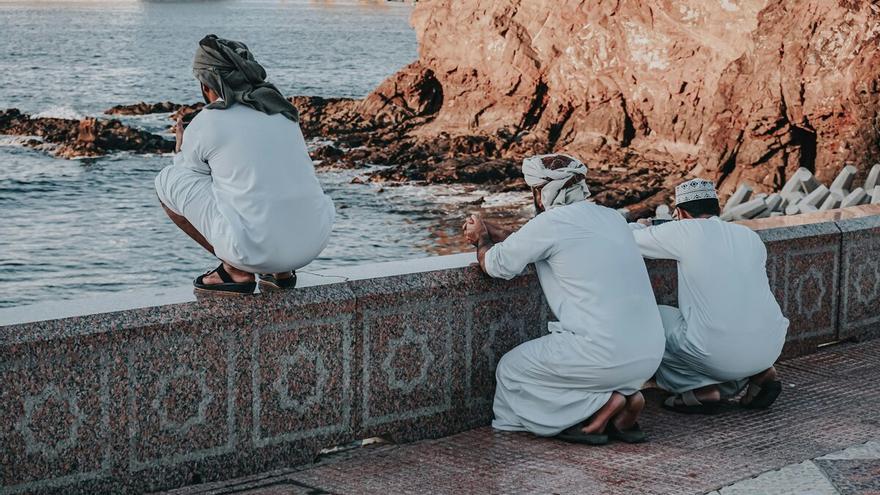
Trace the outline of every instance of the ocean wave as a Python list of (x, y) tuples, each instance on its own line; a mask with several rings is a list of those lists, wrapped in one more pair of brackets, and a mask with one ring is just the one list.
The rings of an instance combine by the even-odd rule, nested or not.
[(68, 106), (53, 106), (41, 112), (32, 115), (30, 119), (43, 118), (54, 118), (78, 120), (85, 118), (85, 115), (84, 115), (73, 108)]
[(527, 192), (503, 192), (501, 193), (491, 194), (485, 197), (482, 206), (484, 208), (499, 208), (522, 207), (526, 207), (532, 205), (531, 194)]
[(35, 136), (0, 135), (0, 147), (14, 147), (23, 146), (26, 142), (30, 140), (34, 140), (43, 141), (42, 137)]

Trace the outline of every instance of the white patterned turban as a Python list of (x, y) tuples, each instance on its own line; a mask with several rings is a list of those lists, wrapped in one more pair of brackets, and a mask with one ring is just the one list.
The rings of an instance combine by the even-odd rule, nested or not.
[(566, 154), (549, 154), (547, 155), (538, 155), (527, 158), (523, 161), (522, 169), (526, 183), (533, 188), (541, 188), (541, 197), (544, 208), (548, 210), (555, 207), (571, 204), (586, 199), (591, 195), (584, 178), (587, 172), (587, 166), (577, 159)]

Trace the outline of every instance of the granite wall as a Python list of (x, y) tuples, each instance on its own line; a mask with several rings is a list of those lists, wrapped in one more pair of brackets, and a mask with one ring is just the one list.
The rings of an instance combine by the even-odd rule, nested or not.
[[(327, 275), (333, 283), (316, 284), (285, 293), (264, 294), (248, 298), (221, 298), (0, 326), (0, 494), (146, 492), (310, 462), (321, 449), (379, 435), (402, 441), (442, 436), (489, 423), (495, 366), (501, 356), (518, 343), (542, 335), (550, 315), (533, 272), (508, 282), (488, 279), (470, 264), (473, 256), (459, 255), (420, 263), (444, 269), (420, 270), (405, 263), (372, 270), (338, 270)], [(814, 351), (817, 345), (843, 338), (860, 338), (880, 335), (880, 217), (866, 217), (759, 231), (768, 248), (768, 273), (772, 287), (791, 323), (786, 357)], [(675, 305), (676, 269), (674, 262), (647, 262), (658, 302)]]

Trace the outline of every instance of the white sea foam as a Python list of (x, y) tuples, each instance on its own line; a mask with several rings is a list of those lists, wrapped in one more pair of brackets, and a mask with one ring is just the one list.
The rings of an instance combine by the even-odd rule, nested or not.
[(30, 139), (34, 139), (42, 141), (42, 138), (38, 136), (20, 136), (4, 135), (0, 135), (0, 146), (5, 147), (16, 147), (21, 146)]
[[(393, 195), (405, 196), (408, 198), (415, 198), (428, 202), (443, 205), (450, 205), (477, 202), (488, 193), (482, 190), (476, 190), (471, 187), (459, 185), (447, 185), (435, 184), (431, 185), (411, 184), (403, 184), (385, 188), (386, 192)], [(391, 184), (379, 185), (382, 186), (388, 186)]]
[(55, 118), (79, 120), (84, 118), (85, 116), (71, 107), (67, 106), (54, 106), (31, 116), (32, 119), (41, 118)]
[(526, 207), (532, 204), (530, 193), (526, 192), (515, 191), (511, 192), (505, 192), (493, 194), (486, 196), (482, 206), (485, 208), (499, 208), (522, 207)]

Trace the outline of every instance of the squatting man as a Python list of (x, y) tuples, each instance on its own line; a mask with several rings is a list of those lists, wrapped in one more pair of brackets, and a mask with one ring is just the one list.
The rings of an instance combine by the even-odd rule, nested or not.
[(218, 294), (250, 294), (256, 289), (255, 274), (260, 274), (261, 289), (292, 288), (296, 282), (295, 270), (314, 260), (327, 244), (335, 217), (334, 203), (323, 191), (317, 179), (299, 124), (298, 112), (266, 78), (266, 73), (245, 44), (208, 35), (199, 42), (193, 64), (193, 74), (200, 83), (206, 105), (184, 130), (180, 119), (177, 124), (177, 152), (174, 163), (161, 171), (154, 182), (163, 208), (175, 224), (201, 246), (222, 261), (218, 267), (194, 279), (196, 291)]
[[(647, 440), (637, 421), (646, 401), (639, 390), (653, 376), (659, 386), (673, 393), (662, 405), (675, 412), (712, 414), (721, 401), (745, 391), (739, 403), (746, 408), (768, 408), (782, 392), (773, 364), (780, 354), (788, 324), (770, 290), (765, 268), (766, 250), (757, 235), (746, 227), (720, 221), (717, 195), (712, 181), (696, 179), (676, 187), (676, 221), (654, 226), (627, 224), (619, 212), (591, 203), (585, 179), (588, 167), (575, 158), (561, 154), (534, 156), (523, 161), (523, 175), (532, 192), (537, 215), (515, 232), (473, 215), (462, 225), (466, 239), (476, 246), (480, 268), (491, 277), (511, 279), (533, 262), (548, 304), (558, 321), (550, 322), (548, 335), (519, 345), (504, 356), (497, 365), (493, 427), (500, 430), (525, 431), (578, 443), (601, 445), (613, 439), (635, 444)], [(680, 308), (656, 305), (643, 257), (677, 260)]]

